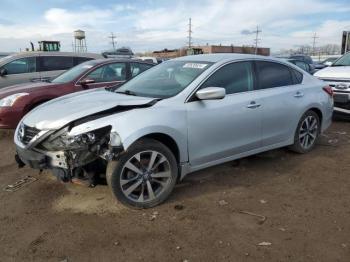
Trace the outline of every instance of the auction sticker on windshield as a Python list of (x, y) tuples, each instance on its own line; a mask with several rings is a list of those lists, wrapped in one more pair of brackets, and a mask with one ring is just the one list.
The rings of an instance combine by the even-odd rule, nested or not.
[(208, 64), (198, 63), (185, 63), (187, 64), (183, 65), (183, 68), (192, 68), (201, 69), (205, 68)]

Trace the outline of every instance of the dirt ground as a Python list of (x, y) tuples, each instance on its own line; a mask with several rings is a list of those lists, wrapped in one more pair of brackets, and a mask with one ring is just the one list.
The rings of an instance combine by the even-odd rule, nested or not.
[[(267, 261), (350, 261), (350, 122), (335, 122), (318, 144), (314, 151), (306, 155), (298, 155), (283, 149), (269, 152), (241, 160), (239, 164), (233, 162), (207, 169), (188, 176), (175, 190), (170, 199), (159, 207), (147, 210), (131, 210), (118, 203), (111, 194), (107, 186), (101, 185), (93, 189), (70, 184), (59, 184), (48, 171), (41, 174), (28, 168), (18, 169), (13, 159), (14, 151), (11, 134), (1, 134), (0, 143), (0, 261), (55, 261), (59, 262), (82, 261)], [(39, 179), (15, 192), (6, 192), (2, 188), (27, 175)]]

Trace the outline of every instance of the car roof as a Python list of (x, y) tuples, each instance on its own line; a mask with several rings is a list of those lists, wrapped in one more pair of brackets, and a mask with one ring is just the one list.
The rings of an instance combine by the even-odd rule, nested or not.
[(182, 61), (203, 61), (215, 63), (220, 62), (230, 61), (246, 59), (262, 59), (274, 61), (283, 61), (283, 60), (269, 56), (265, 56), (248, 54), (228, 53), (222, 53), (218, 54), (204, 54), (187, 56), (176, 58), (171, 60)]
[(98, 58), (102, 58), (104, 57), (100, 54), (92, 53), (86, 53), (66, 52), (54, 52), (34, 51), (27, 51), (29, 52), (24, 52), (14, 53), (10, 55), (12, 59), (13, 58), (31, 57), (34, 56), (64, 56), (81, 57)]
[(305, 63), (304, 61), (299, 59), (293, 58), (284, 59), (287, 61), (295, 61)]
[(100, 58), (102, 59), (98, 59), (87, 61), (90, 62), (90, 63), (95, 65), (98, 64), (108, 63), (119, 62), (136, 62), (145, 64), (156, 65), (153, 63), (149, 62), (138, 59), (130, 58)]

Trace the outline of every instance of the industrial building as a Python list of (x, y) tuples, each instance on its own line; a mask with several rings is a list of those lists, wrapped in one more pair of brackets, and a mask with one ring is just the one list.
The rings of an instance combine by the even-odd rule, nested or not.
[[(204, 54), (217, 53), (234, 53), (255, 54), (255, 47), (249, 46), (237, 46), (231, 45), (227, 46), (221, 45), (205, 45), (203, 46), (196, 46), (189, 49), (183, 48), (179, 49), (175, 49), (169, 50), (170, 49), (165, 49), (158, 51), (153, 51), (153, 56), (163, 58), (173, 58), (188, 55)], [(259, 55), (270, 56), (270, 48), (258, 47), (257, 50), (257, 54)]]

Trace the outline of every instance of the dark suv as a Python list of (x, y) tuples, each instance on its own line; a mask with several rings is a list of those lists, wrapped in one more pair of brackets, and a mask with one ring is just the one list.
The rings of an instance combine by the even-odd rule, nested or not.
[(299, 54), (293, 54), (295, 55), (291, 55), (288, 59), (290, 59), (302, 61), (306, 63), (311, 67), (310, 70), (310, 71), (315, 72), (315, 65), (312, 59), (309, 55)]

